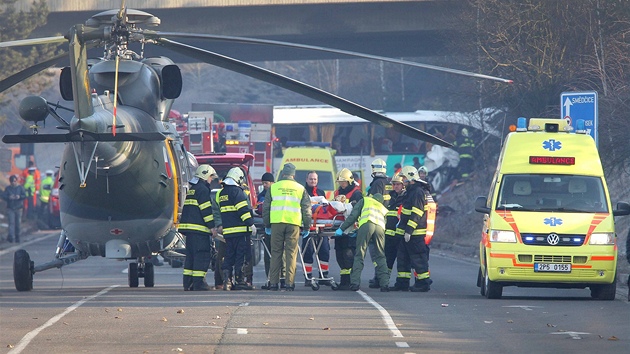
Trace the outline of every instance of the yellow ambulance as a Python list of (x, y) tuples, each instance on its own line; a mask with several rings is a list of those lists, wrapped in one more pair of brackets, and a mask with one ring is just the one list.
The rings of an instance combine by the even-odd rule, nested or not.
[[(296, 167), (296, 173), (294, 178), (297, 182), (306, 186), (306, 182), (307, 174), (311, 171), (316, 171), (318, 175), (318, 187), (325, 191), (327, 200), (332, 200), (334, 192), (336, 189), (336, 181), (337, 169), (334, 154), (334, 150), (326, 147), (308, 146), (297, 146), (287, 148), (284, 152), (281, 164), (278, 169), (278, 175), (282, 168), (285, 163), (293, 163)], [(276, 179), (279, 179), (279, 174)]]
[(503, 145), (488, 197), (477, 197), (474, 210), (484, 214), (480, 245), (480, 265), (477, 282), (483, 296), (492, 299), (501, 298), (504, 286), (563, 288), (589, 288), (593, 299), (613, 300), (616, 292), (617, 242), (614, 226), (614, 216), (630, 215), (630, 204), (622, 202), (613, 210), (597, 148), (591, 136), (586, 133), (583, 121), (577, 121), (575, 131), (565, 120), (536, 118), (529, 119), (519, 118), (516, 130), (508, 135)]

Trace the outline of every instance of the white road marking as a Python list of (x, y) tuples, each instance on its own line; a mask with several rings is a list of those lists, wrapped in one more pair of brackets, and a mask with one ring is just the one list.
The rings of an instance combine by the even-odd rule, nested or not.
[(398, 329), (393, 320), (389, 314), (384, 308), (365, 293), (359, 289), (358, 293), (369, 303), (373, 306), (380, 312), (383, 319), (385, 323), (389, 330), (393, 333), (393, 337), (402, 338), (403, 336), (401, 332)]
[(399, 348), (408, 348), (410, 347), (408, 343), (406, 342), (396, 342), (396, 346)]
[(245, 328), (237, 328), (237, 334), (248, 334), (248, 330)]
[(562, 335), (562, 334), (566, 335), (568, 335), (572, 338), (570, 339), (577, 339), (575, 340), (582, 339), (581, 335), (589, 335), (592, 333), (582, 332), (576, 332), (568, 331), (566, 332), (553, 332), (549, 334)]
[(120, 285), (113, 285), (105, 289), (104, 289), (97, 293), (81, 300), (77, 302), (69, 307), (65, 309), (65, 311), (53, 317), (41, 326), (30, 332), (25, 335), (20, 341), (8, 354), (17, 354), (22, 352), (26, 347), (40, 332), (46, 328), (51, 326), (57, 322), (66, 315), (82, 305), (87, 302), (94, 299), (99, 296), (103, 295), (113, 289)]
[(32, 240), (15, 244), (12, 246), (2, 250), (0, 250), (0, 256), (2, 256), (11, 252), (17, 251), (19, 249), (24, 248), (24, 246), (27, 246), (40, 241), (50, 238), (54, 236), (59, 236), (59, 234), (54, 233), (50, 233), (52, 234), (45, 235)]
[(541, 306), (537, 306), (519, 305), (513, 305), (509, 306), (503, 306), (501, 307), (510, 308), (520, 308), (527, 311), (531, 311), (535, 308), (542, 308)]
[(210, 328), (217, 329), (221, 329), (224, 327), (218, 326), (203, 326), (199, 325), (197, 326), (170, 326), (170, 328)]

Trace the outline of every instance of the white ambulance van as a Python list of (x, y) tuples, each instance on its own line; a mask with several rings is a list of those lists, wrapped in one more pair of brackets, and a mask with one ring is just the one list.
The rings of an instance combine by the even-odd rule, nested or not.
[(577, 122), (575, 130), (562, 119), (531, 118), (528, 126), (525, 118), (519, 118), (516, 131), (509, 134), (504, 142), (488, 196), (478, 197), (475, 203), (475, 210), (484, 214), (480, 246), (480, 264), (477, 282), (483, 296), (492, 299), (501, 298), (504, 286), (563, 288), (589, 288), (593, 298), (612, 301), (615, 296), (618, 240), (614, 229), (614, 216), (630, 215), (630, 203), (619, 202), (613, 210), (597, 147), (591, 136), (586, 134), (582, 122)]

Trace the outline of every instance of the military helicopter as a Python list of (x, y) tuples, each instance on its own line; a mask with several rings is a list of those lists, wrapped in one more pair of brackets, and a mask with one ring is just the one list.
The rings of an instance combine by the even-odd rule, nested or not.
[[(190, 167), (197, 162), (184, 149), (182, 141), (168, 119), (170, 108), (182, 89), (182, 77), (179, 67), (166, 57), (146, 58), (129, 48), (131, 43), (160, 45), (203, 62), (220, 67), (270, 83), (334, 106), (346, 112), (417, 139), (444, 146), (451, 146), (448, 142), (325, 91), (270, 71), (223, 55), (175, 41), (169, 38), (190, 38), (227, 41), (324, 51), (444, 71), (478, 78), (509, 82), (505, 79), (457, 70), (348, 51), (290, 43), (231, 36), (150, 31), (139, 26), (158, 26), (161, 20), (146, 12), (126, 8), (123, 1), (120, 9), (105, 11), (92, 16), (85, 24), (73, 25), (65, 36), (19, 40), (0, 43), (0, 48), (67, 42), (68, 51), (0, 80), (0, 92), (52, 66), (67, 55), (71, 64), (61, 70), (59, 85), (62, 97), (74, 103), (74, 116), (69, 122), (59, 115), (43, 97), (28, 96), (20, 102), (19, 115), (30, 124), (33, 135), (5, 135), (2, 140), (6, 143), (66, 143), (60, 164), (59, 189), (61, 224), (62, 228), (53, 260), (36, 266), (24, 249), (14, 253), (14, 280), (17, 291), (32, 291), (34, 274), (52, 268), (59, 268), (93, 256), (132, 261), (128, 265), (128, 282), (130, 287), (139, 287), (139, 278), (144, 278), (144, 287), (154, 287), (153, 264), (145, 260), (152, 255), (181, 255), (175, 246), (181, 238), (177, 231), (178, 216), (185, 198)], [(38, 123), (46, 119), (51, 114), (67, 132), (63, 134), (38, 134)], [(103, 58), (88, 59), (87, 49), (103, 47)]]

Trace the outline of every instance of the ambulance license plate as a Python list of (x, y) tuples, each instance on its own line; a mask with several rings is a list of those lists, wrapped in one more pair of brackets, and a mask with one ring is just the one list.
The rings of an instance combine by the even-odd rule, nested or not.
[(537, 272), (571, 272), (571, 264), (559, 263), (561, 264), (553, 263), (534, 263), (534, 271)]

